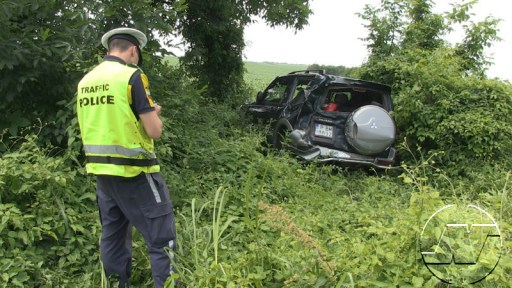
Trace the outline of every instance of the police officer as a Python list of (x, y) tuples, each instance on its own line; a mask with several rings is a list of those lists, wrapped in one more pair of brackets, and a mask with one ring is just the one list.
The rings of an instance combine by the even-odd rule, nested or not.
[(149, 89), (148, 79), (139, 67), (143, 63), (141, 50), (147, 42), (146, 36), (139, 30), (128, 28), (117, 28), (105, 33), (101, 40), (103, 46), (109, 50), (104, 61), (83, 77), (78, 86), (77, 105), (77, 112), (81, 135), (86, 157), (86, 171), (96, 176), (96, 190), (102, 228), (100, 247), (101, 258), (106, 275), (117, 275), (121, 287), (128, 287), (132, 267), (131, 244), (132, 224), (143, 235), (150, 256), (152, 275), (156, 287), (163, 287), (166, 279), (172, 271), (171, 259), (176, 237), (174, 217), (168, 190), (159, 172), (161, 167), (155, 154), (153, 139), (157, 139), (161, 136), (163, 124), (160, 118), (161, 107), (153, 101)]

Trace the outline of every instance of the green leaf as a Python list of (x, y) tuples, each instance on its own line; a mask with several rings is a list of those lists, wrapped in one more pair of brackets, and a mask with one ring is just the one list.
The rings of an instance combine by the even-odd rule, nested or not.
[(416, 287), (423, 287), (424, 279), (420, 277), (413, 276), (412, 281), (412, 282), (415, 288)]

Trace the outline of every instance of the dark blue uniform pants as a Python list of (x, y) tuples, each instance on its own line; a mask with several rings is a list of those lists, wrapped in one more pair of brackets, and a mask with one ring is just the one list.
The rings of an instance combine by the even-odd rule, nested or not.
[(173, 255), (171, 251), (175, 248), (175, 240), (176, 236), (174, 216), (168, 190), (159, 173), (149, 174), (141, 174), (132, 178), (97, 175), (97, 189), (98, 203), (102, 227), (102, 233), (100, 245), (100, 253), (106, 275), (117, 274), (120, 280), (120, 287), (128, 287), (132, 265), (131, 240), (132, 224), (142, 234), (145, 240), (150, 258), (153, 279), (156, 287), (163, 287), (166, 279), (170, 274), (172, 270), (170, 259)]

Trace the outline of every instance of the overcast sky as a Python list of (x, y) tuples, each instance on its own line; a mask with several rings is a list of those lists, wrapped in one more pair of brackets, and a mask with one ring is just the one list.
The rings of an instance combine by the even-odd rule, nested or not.
[[(262, 20), (245, 28), (246, 49), (244, 51), (245, 61), (264, 62), (272, 62), (296, 64), (307, 64), (340, 65), (352, 67), (361, 65), (367, 56), (366, 45), (359, 39), (366, 37), (367, 32), (362, 25), (362, 21), (355, 13), (362, 12), (365, 4), (377, 5), (381, 0), (311, 0), (311, 7), (314, 14), (310, 16), (308, 26), (296, 33), (292, 29), (278, 28), (269, 28)], [(494, 65), (488, 70), (488, 76), (506, 79), (512, 82), (512, 20), (512, 13), (507, 0), (481, 0), (471, 11), (476, 15), (472, 17), (473, 21), (479, 21), (490, 15), (503, 20), (498, 26), (500, 38), (504, 39), (486, 50), (487, 54), (493, 58)], [(451, 1), (438, 0), (434, 12), (441, 12), (449, 10)], [(460, 40), (460, 34), (454, 33), (448, 40)]]

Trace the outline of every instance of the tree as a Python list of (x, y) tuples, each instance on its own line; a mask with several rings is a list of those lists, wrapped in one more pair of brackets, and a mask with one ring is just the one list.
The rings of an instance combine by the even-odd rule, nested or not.
[(311, 12), (308, 1), (300, 0), (278, 1), (267, 0), (263, 1), (256, 0), (228, 1), (214, 0), (210, 1), (191, 0), (187, 1), (187, 8), (180, 17), (178, 27), (189, 47), (181, 61), (189, 74), (197, 79), (197, 86), (202, 87), (208, 87), (207, 97), (220, 102), (235, 96), (243, 81), (243, 50), (245, 46), (243, 39), (244, 26), (251, 22), (253, 16), (259, 15), (271, 26), (282, 25), (296, 29), (302, 29), (307, 23), (307, 19)]
[(452, 4), (452, 11), (445, 15), (450, 24), (462, 24), (465, 34), (463, 41), (455, 46), (456, 52), (457, 55), (464, 60), (464, 71), (468, 74), (476, 75), (480, 77), (485, 77), (485, 72), (488, 65), (492, 64), (485, 55), (484, 51), (486, 47), (490, 47), (492, 43), (501, 40), (497, 35), (499, 31), (497, 27), (501, 20), (488, 16), (483, 21), (475, 23), (471, 19), (470, 9), (479, 1), (475, 0), (466, 3), (458, 4)]
[(237, 20), (236, 2), (230, 1), (210, 1), (190, 0), (188, 4), (185, 17), (182, 21), (182, 35), (190, 45), (181, 62), (190, 75), (196, 78), (199, 87), (208, 87), (208, 96), (218, 100), (235, 95), (236, 89), (240, 87), (243, 79), (243, 69), (242, 54), (244, 46), (242, 21)]
[(376, 57), (394, 55), (397, 50), (399, 49), (401, 40), (404, 36), (402, 32), (406, 24), (405, 14), (409, 9), (408, 2), (400, 0), (382, 0), (380, 5), (376, 7), (366, 4), (362, 13), (358, 13), (358, 16), (369, 23), (363, 25), (369, 30), (369, 35), (365, 38), (362, 39), (368, 43), (367, 47), (372, 57)]
[(20, 129), (32, 123), (36, 118), (40, 118), (43, 122), (56, 120), (53, 116), (58, 109), (57, 102), (73, 95), (74, 81), (78, 76), (77, 66), (73, 67), (70, 63), (74, 61), (76, 65), (84, 64), (75, 58), (80, 54), (91, 59), (91, 50), (85, 52), (80, 44), (82, 37), (76, 37), (76, 30), (83, 32), (82, 26), (87, 24), (81, 11), (77, 11), (73, 5), (68, 2), (60, 1), (22, 1), (2, 1), (0, 12), (0, 23), (1, 27), (0, 36), (0, 93), (3, 97), (0, 106), (0, 130), (8, 129), (7, 134), (17, 135)]
[(404, 31), (404, 37), (401, 47), (408, 49), (415, 48), (429, 50), (433, 50), (443, 45), (443, 41), (441, 37), (447, 32), (448, 27), (443, 20), (442, 16), (432, 12), (433, 1), (429, 0), (413, 0), (410, 4), (409, 13), (408, 17), (411, 19)]
[(493, 63), (485, 56), (485, 47), (491, 47), (492, 44), (500, 39), (497, 35), (498, 31), (496, 28), (500, 20), (488, 16), (485, 20), (477, 23), (471, 23), (465, 26), (466, 35), (462, 42), (456, 46), (456, 54), (464, 60), (464, 69), (466, 73), (475, 75), (480, 77), (484, 77), (488, 66)]
[[(432, 12), (433, 0), (382, 0), (380, 5), (376, 7), (366, 5), (363, 12), (358, 15), (367, 22), (364, 26), (369, 30), (369, 36), (362, 39), (367, 42), (367, 48), (370, 53), (368, 64), (379, 66), (383, 63), (376, 63), (391, 56), (400, 58), (409, 55), (412, 50), (417, 49), (423, 53), (448, 45), (441, 37), (453, 30), (452, 26), (456, 24), (462, 24), (465, 32), (465, 37), (462, 43), (456, 44), (454, 48), (457, 56), (463, 59), (463, 64), (462, 68), (464, 73), (484, 77), (486, 68), (491, 63), (485, 55), (485, 48), (490, 46), (494, 41), (499, 41), (497, 25), (501, 21), (492, 17), (488, 17), (483, 21), (475, 23), (470, 19), (470, 9), (479, 1), (475, 0), (460, 4), (452, 4), (452, 11), (443, 15)], [(389, 80), (389, 77), (382, 77)]]

